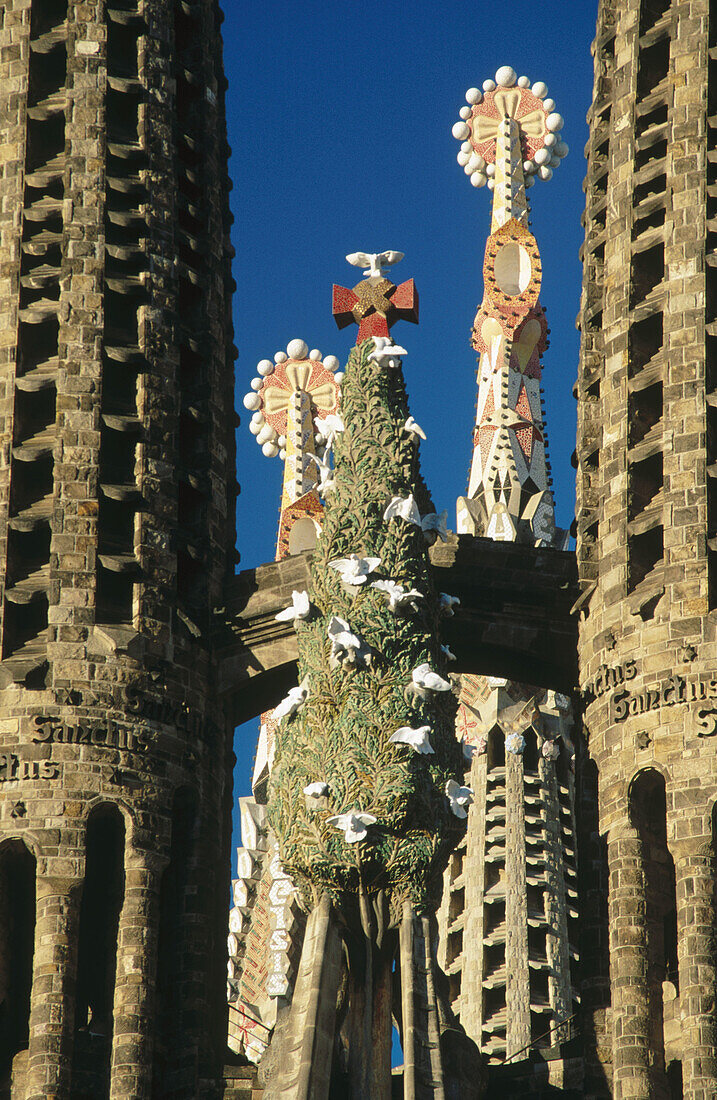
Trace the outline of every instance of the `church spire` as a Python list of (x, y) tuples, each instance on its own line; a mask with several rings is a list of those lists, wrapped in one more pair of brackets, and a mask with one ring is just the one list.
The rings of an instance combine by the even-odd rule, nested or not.
[(493, 193), (492, 223), (484, 258), (484, 298), (475, 318), (471, 341), (479, 356), (477, 411), (467, 497), (458, 498), (457, 531), (485, 535), (501, 541), (524, 541), (554, 545), (562, 542), (562, 533), (556, 531), (540, 391), (541, 357), (547, 346), (548, 328), (539, 298), (542, 272), (537, 242), (529, 228), (527, 191), (537, 179), (548, 180), (569, 149), (559, 136), (563, 122), (543, 83), (532, 84), (505, 65), (482, 88), (470, 88), (452, 134), (463, 143), (457, 159), (476, 188), (486, 185)]

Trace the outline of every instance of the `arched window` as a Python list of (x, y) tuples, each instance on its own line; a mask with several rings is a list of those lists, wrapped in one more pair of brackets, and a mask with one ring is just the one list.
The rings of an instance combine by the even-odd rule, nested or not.
[(0, 1094), (4, 1096), (9, 1088), (13, 1065), (17, 1055), (28, 1048), (30, 1004), (32, 984), (36, 904), (36, 859), (21, 840), (9, 841), (0, 847)]
[(124, 820), (118, 807), (105, 803), (93, 810), (88, 820), (86, 836), (86, 866), (80, 913), (76, 996), (75, 1039), (72, 1077), (73, 1095), (90, 1095), (100, 1100), (109, 1096), (109, 1075), (113, 1028), (113, 1012), (119, 920), (124, 900), (125, 880), (124, 866), (125, 836)]
[(641, 843), (641, 859), (645, 888), (645, 910), (647, 930), (648, 988), (652, 1034), (651, 1044), (659, 1059), (653, 1067), (655, 1076), (662, 1079), (654, 1082), (655, 1088), (664, 1087), (663, 982), (672, 982), (678, 992), (677, 943), (677, 910), (674, 862), (667, 846), (665, 781), (662, 775), (654, 769), (648, 769), (638, 774), (631, 786), (629, 801), (631, 822), (638, 832)]
[(488, 734), (487, 765), (489, 772), (494, 768), (505, 768), (505, 751), (504, 734), (500, 727), (496, 727)]
[(536, 733), (532, 726), (528, 726), (523, 732), (523, 736), (525, 740), (525, 747), (523, 753), (523, 767), (524, 773), (537, 773), (538, 769), (538, 750)]
[(196, 844), (197, 800), (195, 792), (181, 788), (175, 794), (172, 810), (170, 860), (163, 874), (160, 897), (160, 917), (156, 989), (157, 993), (155, 1047), (152, 1097), (157, 1100), (177, 1095), (176, 1089), (191, 1078), (191, 1069), (186, 1063), (197, 1055), (188, 1041), (180, 1006), (188, 1000), (182, 993), (191, 978), (189, 973), (191, 960), (198, 943), (192, 937), (190, 927), (193, 912), (199, 917), (191, 891), (191, 879), (196, 866)]

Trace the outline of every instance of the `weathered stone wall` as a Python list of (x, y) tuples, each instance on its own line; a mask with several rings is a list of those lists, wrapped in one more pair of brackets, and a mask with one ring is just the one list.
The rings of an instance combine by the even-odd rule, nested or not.
[[(584, 598), (580, 614), (579, 658), (588, 757), (579, 762), (584, 798), (581, 858), (589, 861), (583, 881), (594, 884), (607, 862), (610, 907), (588, 906), (584, 930), (584, 1033), (592, 1041), (589, 1095), (644, 1098), (677, 1095), (704, 1099), (717, 1093), (717, 1029), (715, 1001), (712, 809), (717, 793), (712, 736), (717, 728), (717, 653), (715, 645), (713, 462), (714, 318), (712, 116), (715, 21), (706, 0), (626, 0), (620, 3), (601, 2), (595, 46), (596, 74), (589, 147), (578, 437), (578, 560)], [(599, 774), (599, 821), (591, 820), (590, 799), (595, 790), (594, 763)], [(604, 945), (609, 937), (610, 1010), (607, 1006)], [(655, 871), (673, 861), (676, 887), (665, 870)]]
[[(233, 563), (234, 465), (226, 147), (218, 8), (214, 0), (84, 0), (7, 0), (0, 13), (0, 572), (3, 590), (0, 668), (0, 849), (17, 838), (36, 856), (36, 911), (27, 1044), (0, 1031), (0, 1093), (19, 1100), (72, 1096), (80, 1084), (97, 1097), (216, 1096), (226, 1039), (225, 975), (231, 728), (214, 691), (210, 621)], [(21, 976), (0, 987), (5, 1012), (25, 1013)], [(13, 889), (12, 873), (0, 867), (0, 899)], [(120, 864), (113, 872), (110, 838), (120, 846)]]

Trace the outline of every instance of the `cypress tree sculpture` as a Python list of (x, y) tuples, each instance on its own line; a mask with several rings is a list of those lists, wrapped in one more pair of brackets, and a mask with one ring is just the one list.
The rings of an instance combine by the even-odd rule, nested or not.
[[(343, 383), (341, 413), (329, 426), (335, 459), (334, 491), (327, 499), (322, 530), (313, 559), (310, 591), (294, 597), (301, 683), (282, 704), (269, 798), (270, 821), (278, 837), (284, 867), (299, 886), (310, 916), (292, 1005), (278, 1025), (264, 1068), (269, 1097), (350, 1097), (354, 1100), (389, 1100), (392, 1015), (401, 1023), (406, 1097), (479, 1096), (480, 1060), (446, 1008), (434, 959), (434, 917), (446, 858), (460, 836), (470, 791), (459, 786), (461, 748), (454, 734), (455, 700), (444, 676), (446, 659), (439, 642), (439, 621), (450, 601), (434, 590), (424, 527), (435, 527), (437, 518), (420, 517), (419, 505), (429, 501), (419, 473), (418, 437), (409, 414), (399, 348), (392, 344), (387, 335), (364, 339), (351, 351)], [(393, 287), (380, 274), (359, 285), (379, 281)]]

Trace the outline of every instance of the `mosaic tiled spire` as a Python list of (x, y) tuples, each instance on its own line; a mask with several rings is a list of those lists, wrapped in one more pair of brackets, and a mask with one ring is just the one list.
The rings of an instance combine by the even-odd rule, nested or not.
[(549, 179), (568, 148), (558, 135), (563, 123), (543, 84), (532, 85), (506, 66), (498, 70), (495, 81), (485, 81), (483, 92), (473, 87), (452, 133), (462, 144), (458, 159), (476, 188), (486, 184), (493, 192), (492, 224), (484, 259), (484, 298), (474, 320), (471, 342), (479, 357), (477, 410), (467, 497), (457, 500), (457, 531), (485, 535), (500, 541), (525, 541), (553, 545), (562, 543), (564, 535), (556, 530), (540, 390), (541, 356), (548, 346), (546, 317), (540, 304), (541, 262), (536, 240), (529, 228), (526, 190), (538, 179)]
[(258, 374), (251, 384), (251, 391), (244, 397), (244, 406), (253, 413), (250, 429), (267, 457), (279, 457), (285, 462), (276, 558), (280, 560), (314, 546), (323, 510), (320, 498), (322, 474), (328, 477), (329, 473), (317, 454), (324, 442), (323, 428), (330, 430), (330, 417), (338, 412), (340, 377), (333, 375), (340, 364), (335, 356), (322, 357), (318, 349), (310, 350), (304, 340), (296, 339), (289, 342), (286, 351), (277, 352), (273, 360), (261, 360), (257, 366)]
[[(438, 958), (448, 977), (451, 1006), (500, 1078), (502, 1063), (509, 1062), (509, 1075), (500, 1081), (506, 1100), (533, 1092), (534, 1051), (551, 1051), (546, 1081), (555, 1086), (572, 1085), (574, 1068), (563, 1051), (575, 1009), (571, 972), (575, 926), (574, 792), (570, 700), (546, 689), (479, 674), (462, 674), (456, 732), (469, 758), (467, 782), (475, 792), (465, 840), (452, 856), (444, 880), (444, 897), (438, 916), (440, 934)], [(493, 194), (492, 224), (484, 264), (485, 295), (475, 320), (472, 342), (479, 355), (479, 393), (469, 493), (458, 501), (458, 530), (501, 540), (560, 545), (564, 535), (555, 529), (540, 398), (540, 357), (547, 344), (547, 331), (539, 297), (541, 270), (537, 244), (529, 229), (526, 190), (536, 178), (550, 178), (554, 164), (568, 148), (554, 136), (562, 125), (542, 84), (533, 84), (505, 66), (480, 91), (471, 88), (453, 135), (464, 142), (458, 158), (476, 187), (487, 183)]]

